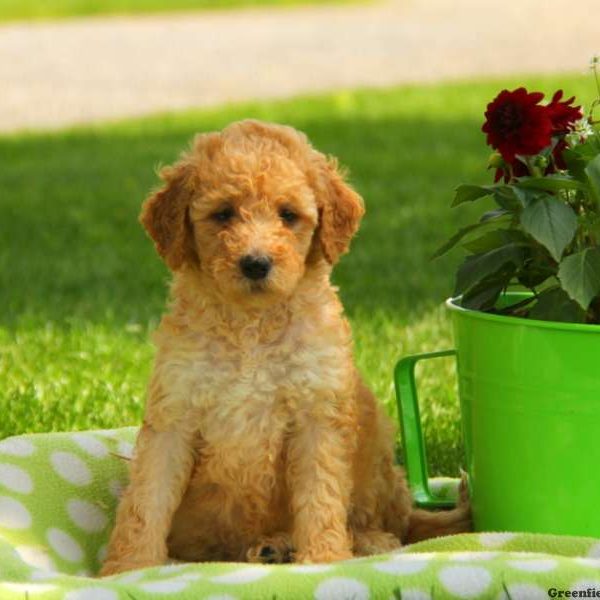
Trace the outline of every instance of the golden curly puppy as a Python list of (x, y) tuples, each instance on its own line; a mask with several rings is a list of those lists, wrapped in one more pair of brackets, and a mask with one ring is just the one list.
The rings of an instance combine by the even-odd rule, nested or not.
[(391, 550), (408, 540), (463, 531), (470, 525), (467, 505), (446, 513), (414, 512), (402, 470), (394, 465), (394, 434), (392, 426), (353, 365), (351, 333), (330, 277), (332, 266), (347, 249), (364, 211), (360, 196), (345, 182), (334, 161), (313, 149), (304, 135), (291, 128), (249, 120), (232, 124), (221, 132), (198, 135), (190, 152), (160, 173), (165, 184), (145, 202), (140, 218), (173, 275), (170, 312), (164, 316), (155, 336), (158, 352), (149, 390), (146, 412), (130, 471), (130, 483), (121, 500), (102, 575), (164, 563), (168, 556), (188, 561), (224, 560), (324, 562)]

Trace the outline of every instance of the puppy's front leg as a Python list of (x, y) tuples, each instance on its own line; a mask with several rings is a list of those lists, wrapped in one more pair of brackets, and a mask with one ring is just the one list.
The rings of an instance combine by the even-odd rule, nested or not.
[(104, 576), (129, 570), (162, 564), (168, 558), (166, 541), (171, 525), (172, 517), (180, 502), (188, 483), (193, 463), (192, 431), (190, 425), (181, 421), (161, 427), (151, 421), (145, 422), (138, 436), (135, 453), (130, 470), (130, 482), (119, 504), (115, 527), (110, 539), (107, 557), (100, 574)]
[(297, 562), (327, 562), (350, 558), (352, 545), (347, 524), (351, 487), (351, 473), (353, 438), (351, 427), (342, 419), (305, 413), (299, 416), (296, 429), (290, 440), (288, 452), (288, 478), (294, 522), (292, 538)]

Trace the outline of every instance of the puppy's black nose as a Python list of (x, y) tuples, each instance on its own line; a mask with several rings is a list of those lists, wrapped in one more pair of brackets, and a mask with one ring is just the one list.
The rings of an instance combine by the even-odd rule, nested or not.
[(239, 261), (240, 268), (244, 276), (252, 280), (260, 280), (265, 278), (268, 274), (272, 266), (272, 262), (270, 258), (265, 256), (256, 256), (246, 255)]

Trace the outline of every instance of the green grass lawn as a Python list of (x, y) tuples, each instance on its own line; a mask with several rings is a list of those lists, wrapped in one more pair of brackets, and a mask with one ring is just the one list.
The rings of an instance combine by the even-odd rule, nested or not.
[(0, 21), (58, 18), (77, 16), (87, 16), (105, 14), (132, 14), (189, 10), (212, 10), (261, 6), (274, 7), (304, 4), (319, 4), (354, 1), (352, 0), (0, 0)]
[[(343, 92), (331, 95), (184, 113), (54, 134), (0, 137), (0, 438), (22, 432), (113, 427), (139, 423), (153, 354), (148, 338), (165, 305), (167, 273), (137, 221), (140, 205), (149, 188), (156, 185), (155, 166), (173, 161), (195, 132), (221, 128), (230, 121), (248, 116), (289, 123), (307, 132), (318, 148), (336, 155), (351, 169), (351, 179), (366, 199), (367, 216), (350, 253), (334, 272), (355, 333), (357, 360), (370, 385), (393, 413), (392, 369), (396, 360), (405, 354), (452, 347), (450, 327), (440, 304), (452, 289), (452, 271), (461, 253), (430, 263), (429, 256), (478, 206), (449, 210), (453, 187), (462, 182), (486, 182), (492, 175), (484, 171), (488, 153), (480, 129), (484, 107), (501, 87), (523, 84), (550, 92), (561, 86), (588, 104), (594, 90), (589, 78), (559, 78), (396, 88), (382, 91)], [(456, 473), (460, 455), (460, 431), (452, 363), (443, 359), (425, 370), (422, 380), (423, 419), (434, 473)]]

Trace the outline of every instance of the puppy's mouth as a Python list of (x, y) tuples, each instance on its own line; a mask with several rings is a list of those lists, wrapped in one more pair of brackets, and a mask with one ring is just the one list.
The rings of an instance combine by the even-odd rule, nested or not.
[(265, 293), (267, 290), (267, 282), (263, 280), (259, 281), (254, 281), (250, 282), (249, 287), (249, 291), (253, 294), (258, 294)]

